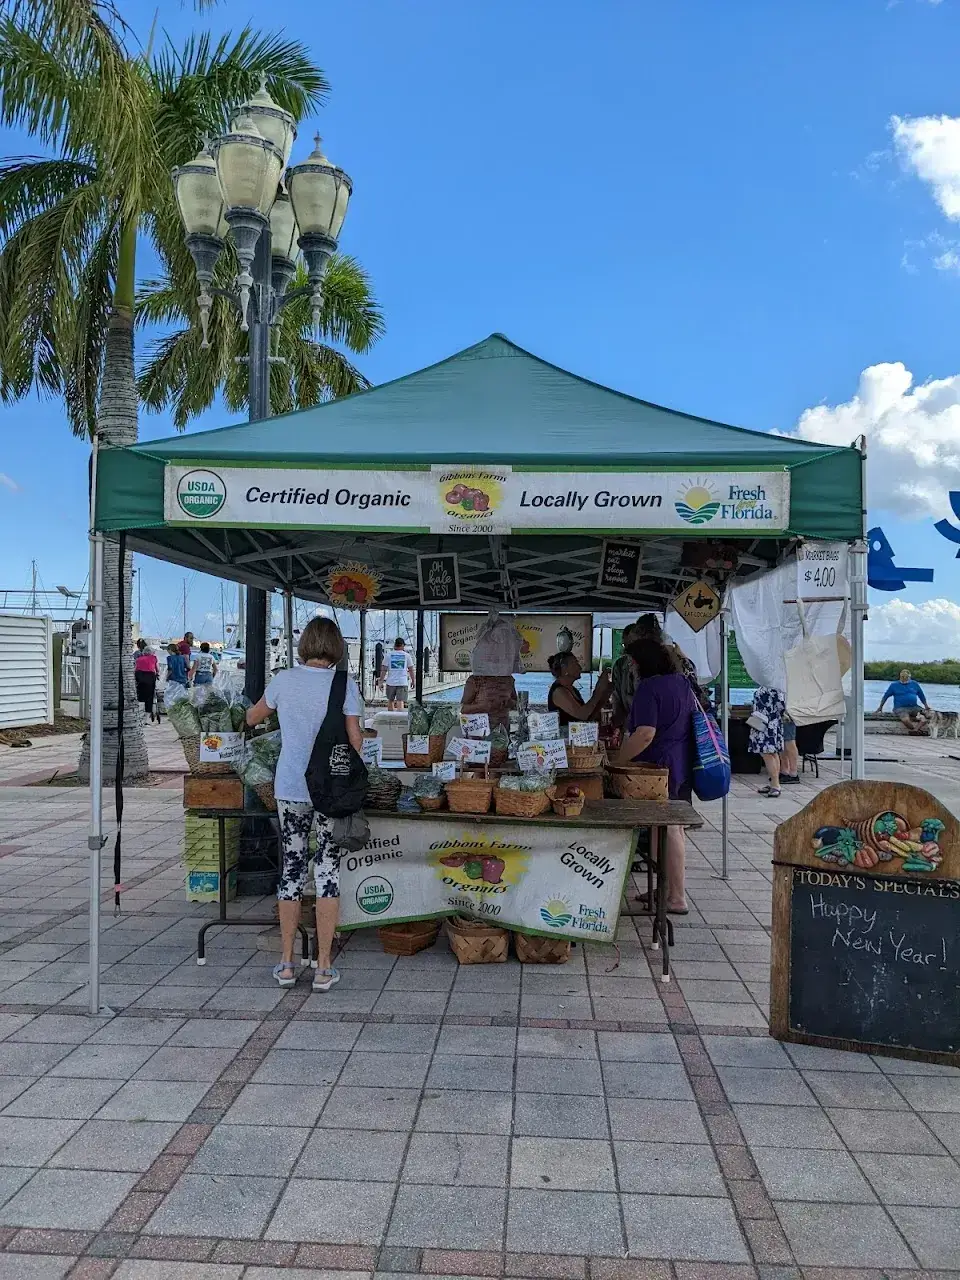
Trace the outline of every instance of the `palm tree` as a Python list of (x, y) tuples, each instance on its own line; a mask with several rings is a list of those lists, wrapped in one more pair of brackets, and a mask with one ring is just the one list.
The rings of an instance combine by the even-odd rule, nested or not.
[[(111, 448), (135, 443), (138, 429), (134, 350), (137, 250), (147, 233), (173, 282), (193, 281), (193, 269), (182, 239), (168, 172), (196, 154), (204, 138), (223, 131), (231, 107), (255, 91), (264, 76), (271, 96), (298, 119), (321, 103), (328, 85), (300, 43), (246, 29), (236, 37), (195, 37), (180, 51), (167, 43), (155, 54), (132, 51), (133, 36), (108, 0), (6, 0), (0, 9), (0, 123), (28, 131), (50, 155), (10, 158), (0, 166), (0, 398), (15, 402), (33, 390), (62, 398), (72, 430)], [(119, 731), (118, 671), (123, 679), (125, 778), (141, 778), (148, 769), (146, 746), (135, 703), (127, 639), (130, 633), (131, 555), (121, 566), (118, 543), (107, 541), (104, 570), (104, 779), (114, 777)], [(89, 764), (84, 748), (80, 772)]]
[[(168, 277), (144, 283), (138, 298), (137, 317), (139, 323), (182, 324), (180, 328), (153, 341), (138, 378), (139, 400), (153, 411), (171, 407), (175, 426), (181, 430), (191, 418), (210, 408), (219, 393), (232, 413), (248, 408), (247, 367), (243, 360), (248, 348), (248, 335), (241, 331), (233, 305), (218, 294), (214, 299), (208, 329), (209, 347), (203, 348), (194, 281)], [(271, 365), (270, 411), (276, 415), (365, 389), (370, 383), (336, 347), (313, 342), (310, 300), (305, 296), (290, 303), (281, 313), (275, 337), (276, 349), (286, 363)], [(352, 257), (333, 255), (324, 276), (320, 329), (327, 338), (359, 353), (368, 351), (383, 332), (382, 316), (370, 290), (367, 274)], [(227, 288), (237, 267), (226, 246), (217, 269), (215, 283)], [(301, 266), (290, 287), (294, 289), (307, 285), (306, 273)]]

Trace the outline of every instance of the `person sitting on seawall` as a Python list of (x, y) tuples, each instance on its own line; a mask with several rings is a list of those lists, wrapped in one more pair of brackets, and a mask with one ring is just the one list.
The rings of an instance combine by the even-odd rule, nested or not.
[[(676, 658), (670, 648), (656, 640), (633, 635), (629, 651), (637, 670), (638, 681), (626, 728), (627, 735), (616, 762), (621, 765), (639, 762), (665, 766), (668, 770), (669, 798), (691, 802), (692, 787), (693, 717), (696, 700), (688, 678), (680, 669)], [(688, 913), (685, 893), (685, 833), (683, 827), (667, 827), (665, 858), (668, 912), (679, 915)]]
[[(921, 733), (926, 730), (930, 719), (929, 708), (925, 695), (919, 683), (911, 678), (910, 670), (905, 669), (900, 672), (898, 681), (892, 682), (884, 694), (877, 711), (881, 713), (886, 702), (892, 698), (894, 713), (910, 733)], [(927, 714), (920, 710), (921, 702)]]
[(217, 673), (218, 665), (210, 651), (210, 646), (208, 642), (201, 642), (200, 647), (200, 652), (194, 660), (190, 668), (190, 675), (195, 686), (211, 684)]
[(602, 711), (610, 696), (611, 678), (608, 672), (602, 672), (590, 699), (585, 701), (575, 684), (582, 674), (582, 667), (573, 652), (552, 655), (548, 660), (548, 665), (554, 679), (547, 696), (547, 709), (558, 713), (560, 727), (567, 725), (572, 721), (599, 721)]
[(786, 707), (784, 694), (772, 687), (760, 686), (754, 692), (752, 711), (747, 723), (751, 726), (748, 744), (748, 752), (761, 755), (768, 774), (768, 783), (759, 789), (759, 794), (778, 799), (781, 793), (780, 778), (781, 754), (784, 750), (784, 718)]
[[(282, 958), (272, 971), (280, 987), (292, 987), (296, 980), (294, 948), (310, 854), (309, 837), (315, 825), (317, 845), (314, 857), (318, 962), (312, 989), (316, 992), (328, 991), (341, 977), (332, 964), (331, 950), (339, 913), (341, 851), (332, 841), (332, 821), (313, 809), (304, 776), (320, 729), (323, 723), (336, 670), (345, 652), (344, 638), (336, 624), (328, 618), (315, 617), (303, 628), (296, 651), (301, 665), (277, 671), (259, 702), (245, 713), (248, 726), (260, 724), (275, 710), (279, 717), (282, 745), (275, 778), (275, 792), (279, 816), (282, 868), (278, 891), (278, 908), (282, 945)], [(343, 709), (348, 739), (358, 753), (363, 741), (363, 703), (356, 682), (348, 676)]]
[(779, 758), (779, 776), (781, 785), (785, 784), (796, 785), (800, 783), (799, 770), (799, 757), (796, 742), (797, 726), (789, 715), (785, 713), (782, 720), (784, 745)]
[(167, 648), (166, 666), (167, 670), (167, 684), (186, 687), (188, 683), (188, 667), (187, 660), (180, 651), (177, 643), (170, 643)]

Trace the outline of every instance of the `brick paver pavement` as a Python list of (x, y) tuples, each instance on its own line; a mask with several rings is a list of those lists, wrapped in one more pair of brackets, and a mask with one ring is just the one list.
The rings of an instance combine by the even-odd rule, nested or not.
[[(720, 833), (710, 824), (691, 839), (688, 882), (693, 911), (678, 923), (672, 984), (659, 982), (645, 917), (623, 919), (617, 952), (587, 945), (563, 967), (459, 967), (443, 943), (410, 959), (384, 956), (373, 932), (353, 936), (340, 957), (342, 984), (325, 996), (276, 989), (255, 929), (211, 935), (207, 966), (195, 965), (196, 927), (212, 910), (183, 899), (181, 799), (174, 788), (130, 789), (126, 798), (123, 914), (112, 916), (111, 871), (104, 869), (103, 996), (116, 1015), (92, 1020), (85, 1011), (86, 792), (15, 785), (36, 763), (0, 748), (0, 1280), (68, 1277), (89, 1280), (299, 1280), (320, 1275), (546, 1277), (558, 1280), (867, 1280), (960, 1272), (960, 1073), (948, 1068), (778, 1044), (766, 1035), (771, 840), (777, 822), (812, 797), (812, 782), (765, 801), (751, 778), (736, 780), (729, 882), (718, 879)], [(44, 766), (70, 767), (77, 745), (73, 739), (45, 747)], [(942, 744), (927, 744), (930, 776), (956, 777)], [(231, 909), (264, 911), (264, 903), (242, 899)]]

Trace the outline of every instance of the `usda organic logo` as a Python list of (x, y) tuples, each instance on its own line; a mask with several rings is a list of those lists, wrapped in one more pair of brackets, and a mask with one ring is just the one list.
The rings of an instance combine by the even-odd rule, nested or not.
[(177, 502), (182, 511), (192, 518), (203, 519), (211, 517), (220, 510), (226, 500), (226, 491), (225, 484), (219, 476), (209, 470), (194, 470), (181, 477), (178, 483), (176, 492)]
[(379, 915), (388, 909), (394, 899), (394, 892), (391, 883), (383, 877), (368, 877), (359, 884), (356, 893), (356, 899), (359, 907), (365, 914)]

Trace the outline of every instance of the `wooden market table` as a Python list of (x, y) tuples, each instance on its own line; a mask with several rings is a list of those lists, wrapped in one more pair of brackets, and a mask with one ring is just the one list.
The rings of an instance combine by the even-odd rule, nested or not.
[[(600, 801), (587, 801), (580, 816), (566, 818), (549, 812), (535, 817), (518, 817), (513, 815), (454, 813), (447, 809), (436, 811), (407, 810), (369, 811), (369, 817), (387, 817), (392, 820), (425, 822), (454, 820), (465, 827), (486, 827), (504, 824), (537, 826), (543, 829), (575, 827), (586, 828), (619, 828), (636, 832), (642, 829), (650, 831), (650, 852), (637, 854), (647, 870), (648, 898), (651, 907), (653, 948), (662, 950), (662, 981), (670, 981), (669, 949), (673, 944), (673, 928), (666, 909), (667, 890), (664, 863), (666, 831), (668, 827), (701, 828), (703, 818), (692, 805), (683, 801), (659, 802), (611, 799)], [(217, 919), (208, 922), (200, 929), (198, 939), (198, 963), (204, 964), (204, 937), (206, 930), (216, 925), (274, 925), (274, 920), (227, 917), (227, 900), (225, 820), (229, 818), (254, 816), (253, 812), (241, 810), (197, 809), (189, 811), (198, 817), (219, 820), (219, 842), (220, 875)], [(304, 961), (308, 955), (307, 935), (301, 926)], [(258, 812), (255, 816), (277, 819), (275, 814)]]

